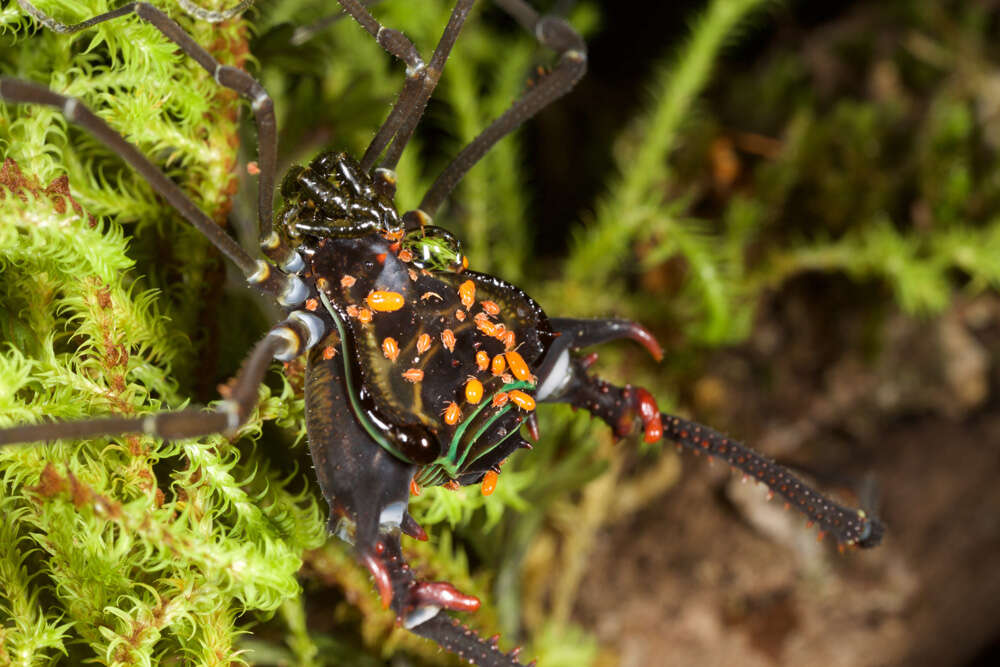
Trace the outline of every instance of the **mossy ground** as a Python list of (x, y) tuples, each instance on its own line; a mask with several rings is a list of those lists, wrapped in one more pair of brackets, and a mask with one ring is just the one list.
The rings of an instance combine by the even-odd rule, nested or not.
[[(662, 47), (639, 96), (619, 89), (600, 104), (590, 79), (555, 109), (616, 118), (615, 142), (583, 180), (600, 179), (571, 229), (543, 238), (555, 194), (534, 188), (541, 163), (564, 174), (582, 168), (585, 138), (538, 131), (503, 142), (470, 174), (437, 220), (462, 237), (473, 265), (522, 285), (553, 315), (632, 317), (649, 325), (672, 350), (661, 367), (626, 346), (608, 349), (598, 369), (609, 378), (649, 386), (667, 408), (694, 404), (703, 420), (728, 414), (700, 377), (713, 347), (746, 339), (775, 288), (806, 276), (823, 284), (862, 286), (822, 292), (826, 314), (854, 309), (869, 364), (886, 356), (888, 312), (932, 317), (1000, 283), (1000, 227), (995, 22), (975, 5), (893, 2), (809, 52), (807, 35), (761, 48), (761, 31), (794, 24), (778, 5), (750, 0), (716, 0), (691, 9), (686, 35)], [(301, 442), (301, 399), (294, 368), (271, 374), (258, 411), (237, 437), (167, 444), (140, 437), (2, 450), (0, 463), (0, 663), (136, 663), (376, 664), (401, 651), (434, 665), (451, 659), (394, 626), (344, 545), (324, 539), (322, 508)], [(9, 423), (120, 412), (136, 414), (212, 399), (271, 316), (228, 275), (218, 255), (115, 157), (52, 109), (0, 104), (0, 154), (17, 166), (5, 169), (0, 195), (0, 417)], [(428, 491), (414, 503), (433, 543), (412, 546), (411, 557), (425, 576), (450, 580), (487, 603), (475, 619), (485, 632), (523, 639), (545, 667), (602, 661), (594, 639), (572, 624), (572, 611), (602, 529), (621, 524), (676, 481), (677, 459), (612, 442), (603, 428), (566, 409), (542, 411), (542, 443), (507, 466), (496, 493)], [(231, 226), (252, 248), (252, 205), (241, 167), (255, 156), (246, 107), (146, 25), (129, 17), (68, 37), (40, 29), (9, 2), (0, 11), (0, 70), (78, 96), (162, 167), (214, 220)], [(260, 7), (222, 26), (193, 21), (172, 2), (157, 2), (220, 60), (253, 70), (276, 100), (284, 166), (329, 147), (360, 153), (400, 87), (401, 71), (356, 25), (344, 20), (304, 46), (290, 47), (291, 27), (315, 20), (327, 3), (297, 0)], [(547, 55), (488, 7), (473, 15), (449, 64), (424, 128), (399, 165), (401, 209), (415, 204), (443, 162), (514, 98)], [(446, 20), (449, 2), (386, 2), (376, 12), (428, 53)], [(581, 3), (571, 20), (595, 44), (602, 38), (612, 9)], [(83, 20), (116, 2), (37, 2), (63, 22)], [(735, 45), (750, 42), (754, 66), (741, 65)], [(798, 353), (824, 359), (820, 344)]]

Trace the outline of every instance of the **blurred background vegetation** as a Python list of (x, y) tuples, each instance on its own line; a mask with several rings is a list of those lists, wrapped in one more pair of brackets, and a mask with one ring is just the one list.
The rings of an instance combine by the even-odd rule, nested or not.
[[(506, 466), (495, 494), (429, 489), (412, 503), (432, 542), (405, 544), (422, 577), (450, 580), (485, 603), (469, 621), (487, 635), (498, 631), (544, 665), (766, 664), (988, 664), (998, 611), (1000, 427), (996, 406), (1000, 265), (1000, 24), (997, 2), (811, 3), (714, 0), (707, 2), (558, 3), (590, 45), (590, 71), (578, 88), (488, 155), (435, 218), (463, 238), (472, 266), (520, 284), (552, 315), (629, 317), (649, 325), (669, 351), (659, 366), (626, 344), (603, 350), (596, 370), (611, 380), (648, 386), (664, 407), (704, 421), (803, 469), (824, 486), (886, 514), (891, 533), (884, 549), (839, 558), (795, 517), (767, 515), (760, 488), (747, 496), (721, 472), (695, 465), (683, 478), (673, 450), (613, 441), (603, 426), (559, 406), (540, 410), (542, 441)], [(323, 509), (302, 440), (300, 365), (271, 376), (259, 411), (233, 444), (220, 437), (166, 445), (142, 437), (0, 451), (0, 664), (66, 663), (455, 664), (456, 660), (394, 626), (344, 544), (323, 538)], [(223, 261), (115, 157), (51, 109), (0, 105), (0, 153), (8, 162), (0, 183), (0, 418), (9, 423), (207, 403), (276, 315), (231, 278)], [(150, 28), (129, 17), (68, 37), (41, 29), (10, 1), (0, 4), (0, 70), (82, 98), (166, 170), (213, 217), (253, 247), (253, 135), (246, 108)], [(195, 21), (169, 0), (157, 2), (220, 60), (252, 70), (276, 100), (282, 169), (332, 147), (360, 154), (399, 90), (402, 70), (348, 19), (299, 44), (294, 31), (328, 13), (333, 3), (303, 0), (266, 3), (223, 25)], [(462, 34), (423, 125), (399, 167), (399, 208), (413, 207), (445, 162), (552, 61), (501, 12), (481, 2)], [(384, 0), (374, 12), (429, 53), (447, 18), (449, 2)], [(37, 5), (65, 23), (83, 20), (118, 3), (39, 1)], [(63, 175), (80, 213), (60, 196)]]

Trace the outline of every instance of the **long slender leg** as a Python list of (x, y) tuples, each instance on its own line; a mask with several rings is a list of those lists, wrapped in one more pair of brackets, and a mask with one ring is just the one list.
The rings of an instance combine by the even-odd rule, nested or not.
[(446, 62), (466, 20), (475, 0), (458, 0), (453, 8), (449, 21), (421, 78), (416, 92), (405, 106), (401, 95), (397, 104), (400, 108), (400, 125), (380, 167), (391, 170), (395, 168), (405, 148), (423, 115), (427, 104), (440, 79)]
[(559, 61), (555, 68), (513, 103), (507, 111), (494, 121), (453, 159), (437, 178), (422, 200), (419, 209), (430, 216), (435, 211), (473, 165), (477, 163), (497, 142), (545, 107), (571, 90), (586, 72), (587, 61), (586, 46), (582, 38), (563, 20), (554, 16), (541, 16), (522, 0), (495, 0), (498, 4), (510, 14), (526, 29), (532, 32), (541, 44), (559, 53)]
[[(323, 30), (347, 16), (343, 11), (326, 16), (309, 25), (301, 26), (296, 28), (290, 40), (292, 44), (297, 46), (305, 43), (310, 40)], [(361, 5), (366, 8), (371, 7), (382, 0), (361, 0)]]
[[(72, 25), (62, 24), (37, 9), (26, 0), (17, 0), (24, 9), (47, 27), (58, 33), (73, 33), (119, 17), (133, 13), (153, 26), (214, 77), (218, 83), (250, 101), (257, 129), (259, 177), (258, 182), (258, 220), (261, 245), (266, 255), (278, 265), (287, 270), (296, 270), (300, 261), (297, 255), (284, 245), (272, 229), (273, 201), (276, 173), (277, 135), (273, 102), (263, 87), (251, 76), (239, 68), (223, 65), (202, 47), (175, 22), (160, 10), (144, 2), (130, 3), (111, 11)], [(194, 206), (191, 202), (182, 203), (183, 192), (170, 198), (158, 189), (159, 193), (225, 252), (217, 241), (219, 234), (210, 234), (185, 211)], [(249, 276), (257, 272), (256, 262), (244, 253), (241, 260), (232, 259)], [(125, 157), (120, 141), (110, 146)], [(152, 178), (130, 161), (134, 167), (156, 186)]]
[[(782, 496), (788, 503), (832, 535), (842, 544), (872, 547), (879, 544), (884, 533), (884, 526), (878, 518), (868, 516), (863, 510), (848, 508), (827, 498), (803, 482), (787, 469), (753, 450), (707, 427), (670, 414), (661, 413), (649, 392), (639, 387), (617, 387), (587, 374), (588, 359), (571, 356), (564, 347), (559, 356), (566, 355), (564, 363), (555, 364), (539, 382), (549, 387), (546, 396), (540, 388), (539, 399), (553, 402), (563, 402), (584, 409), (606, 422), (618, 436), (628, 435), (638, 426), (644, 433), (646, 442), (655, 442), (664, 437), (686, 448), (720, 458), (737, 470), (767, 485), (771, 492)], [(619, 322), (610, 322), (608, 337), (622, 337)], [(599, 322), (593, 321), (591, 329), (583, 339), (598, 339)], [(575, 335), (571, 329), (559, 330), (563, 337), (571, 338)]]
[(254, 0), (243, 0), (229, 9), (220, 11), (214, 11), (205, 9), (190, 0), (178, 0), (178, 3), (185, 12), (198, 19), (211, 23), (217, 23), (228, 20), (237, 16), (247, 9), (253, 4)]
[(286, 320), (275, 327), (251, 350), (228, 392), (228, 397), (212, 411), (193, 409), (165, 412), (137, 417), (114, 417), (85, 420), (36, 424), (0, 429), (0, 446), (60, 439), (79, 439), (121, 434), (142, 433), (165, 439), (191, 438), (216, 433), (230, 433), (245, 422), (257, 401), (257, 389), (262, 381), (272, 359), (289, 360), (299, 355), (322, 337), (324, 327), (318, 317), (301, 311), (297, 311)]
[(394, 170), (400, 156), (422, 115), (428, 101), (439, 80), (445, 63), (475, 0), (457, 0), (441, 38), (429, 63), (425, 64), (410, 41), (397, 31), (383, 27), (357, 0), (338, 0), (344, 9), (388, 51), (407, 64), (407, 78), (402, 90), (388, 118), (379, 129), (361, 160), (361, 166), (364, 171), (370, 171), (381, 154), (392, 141), (387, 157), (380, 165), (383, 169)]

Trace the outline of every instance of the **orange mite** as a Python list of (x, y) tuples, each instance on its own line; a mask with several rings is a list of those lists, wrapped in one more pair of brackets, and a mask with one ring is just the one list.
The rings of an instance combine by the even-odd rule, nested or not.
[(506, 369), (506, 364), (503, 355), (497, 354), (499, 355), (494, 356), (491, 363), (491, 371), (493, 375), (498, 376), (502, 375)]
[(450, 352), (454, 352), (454, 347), (456, 343), (456, 339), (454, 333), (451, 329), (446, 329), (442, 331), (440, 338), (442, 343)]
[(382, 342), (381, 346), (384, 356), (394, 363), (397, 359), (400, 351), (397, 341), (391, 337), (386, 337)]
[(326, 360), (332, 359), (336, 354), (336, 349), (332, 346), (326, 346), (323, 350), (322, 357)]
[(480, 305), (487, 314), (494, 316), (499, 314), (500, 310), (499, 306), (495, 302), (486, 300), (488, 301), (482, 301)]
[(360, 310), (355, 304), (349, 304), (346, 309), (348, 316), (353, 317), (358, 317)]
[(518, 380), (527, 381), (531, 381), (533, 377), (527, 364), (518, 352), (512, 350), (505, 353), (506, 359), (512, 373)]
[(430, 348), (431, 344), (431, 338), (429, 334), (423, 332), (418, 338), (416, 345), (417, 352), (421, 354), (425, 352)]
[(476, 289), (475, 285), (471, 280), (467, 280), (460, 285), (458, 291), (462, 304), (467, 308), (471, 308), (475, 302), (475, 295)]
[(453, 425), (457, 423), (461, 416), (461, 409), (457, 403), (451, 402), (444, 411), (444, 420), (446, 424)]
[(510, 400), (518, 407), (523, 410), (528, 411), (534, 410), (536, 406), (535, 401), (530, 395), (518, 390), (512, 390), (509, 394)]
[(363, 323), (369, 323), (372, 321), (373, 315), (372, 311), (367, 308), (362, 308), (358, 313), (358, 319)]
[(464, 321), (466, 317), (465, 311), (461, 309), (457, 309), (455, 313), (455, 316), (458, 321)]
[(484, 334), (492, 337), (497, 333), (499, 325), (496, 324), (484, 318), (480, 318), (476, 323), (477, 328)]
[(402, 373), (402, 377), (406, 380), (412, 383), (416, 383), (421, 381), (424, 376), (423, 370), (415, 368), (410, 368)]
[(465, 385), (465, 396), (467, 401), (473, 404), (477, 404), (482, 400), (483, 394), (483, 386), (481, 382), (474, 378), (470, 378)]
[(502, 340), (504, 344), (505, 350), (509, 351), (513, 350), (516, 346), (516, 336), (514, 330), (507, 330), (504, 334)]
[(476, 362), (479, 370), (484, 371), (489, 367), (490, 361), (488, 353), (482, 350), (481, 350), (476, 353)]
[(400, 293), (389, 291), (373, 291), (366, 296), (366, 301), (372, 310), (378, 312), (391, 312), (401, 309), (405, 303), (404, 297)]
[(310, 298), (305, 302), (305, 306), (306, 310), (311, 311), (316, 311), (318, 307), (318, 300), (314, 298)]
[(412, 261), (413, 257), (413, 253), (408, 249), (401, 249), (397, 256), (399, 260), (403, 262), (408, 262)]
[(344, 275), (341, 280), (340, 283), (342, 287), (349, 288), (353, 286), (356, 282), (356, 279), (352, 276), (348, 275)]
[(499, 392), (493, 396), (491, 403), (493, 407), (497, 408), (501, 408), (508, 403), (509, 399), (509, 394), (506, 392)]
[(247, 162), (246, 169), (247, 173), (251, 175), (256, 175), (260, 174), (259, 164), (255, 161)]
[(484, 476), (481, 485), (481, 491), (484, 496), (490, 496), (494, 491), (498, 481), (498, 474), (492, 470), (488, 470)]

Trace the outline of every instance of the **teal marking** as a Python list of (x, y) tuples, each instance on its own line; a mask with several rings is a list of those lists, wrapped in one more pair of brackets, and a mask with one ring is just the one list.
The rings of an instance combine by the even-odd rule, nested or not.
[[(453, 477), (464, 463), (464, 459), (468, 455), (469, 447), (461, 456), (458, 460), (458, 447), (461, 439), (469, 425), (479, 413), (489, 405), (496, 394), (522, 388), (534, 389), (535, 385), (527, 381), (519, 381), (503, 386), (496, 392), (488, 397), (485, 397), (475, 411), (464, 420), (455, 431), (447, 453), (432, 464), (440, 467)], [(471, 442), (475, 442), (486, 430), (492, 426), (499, 417), (509, 410), (511, 406), (506, 406), (488, 420), (486, 424), (478, 431)]]
[(423, 469), (417, 476), (416, 480), (419, 485), (424, 486), (436, 486), (445, 480), (443, 478), (444, 472), (439, 466), (432, 464)]
[(490, 427), (504, 414), (508, 412), (512, 409), (512, 405), (508, 404), (501, 409), (485, 424), (477, 431), (470, 441), (469, 447), (466, 447), (460, 460), (456, 463), (455, 468), (456, 471), (463, 466), (468, 455), (472, 448), (472, 445), (477, 442)]
[[(494, 394), (487, 398), (484, 398), (480, 404), (473, 413), (466, 418), (456, 430), (450, 444), (449, 450), (446, 456), (442, 457), (445, 461), (449, 461), (453, 459), (457, 453), (457, 449), (459, 441), (473, 419), (485, 408), (491, 403)], [(523, 381), (519, 381), (514, 383), (502, 386), (497, 393), (527, 387), (534, 387), (529, 382)]]
[[(445, 477), (454, 477), (454, 474), (448, 474), (439, 463), (433, 463), (421, 470), (415, 479), (417, 483), (422, 486), (433, 486), (438, 485), (445, 481)], [(514, 435), (518, 433), (519, 429), (514, 429), (494, 445), (482, 453), (470, 462), (470, 465), (492, 451)], [(477, 438), (481, 436), (485, 428), (477, 434)]]
[(341, 338), (341, 351), (344, 364), (346, 385), (348, 396), (355, 414), (365, 430), (378, 444), (397, 458), (408, 463), (413, 463), (400, 452), (372, 425), (364, 414), (364, 410), (358, 403), (353, 381), (350, 363), (350, 351), (347, 344), (347, 338), (344, 325), (323, 291), (319, 289), (319, 295), (322, 302), (334, 321)]
[(498, 447), (504, 442), (518, 432), (521, 429), (517, 428), (512, 430), (505, 436), (493, 446), (483, 452), (469, 463), (470, 466), (487, 454), (491, 452)]

